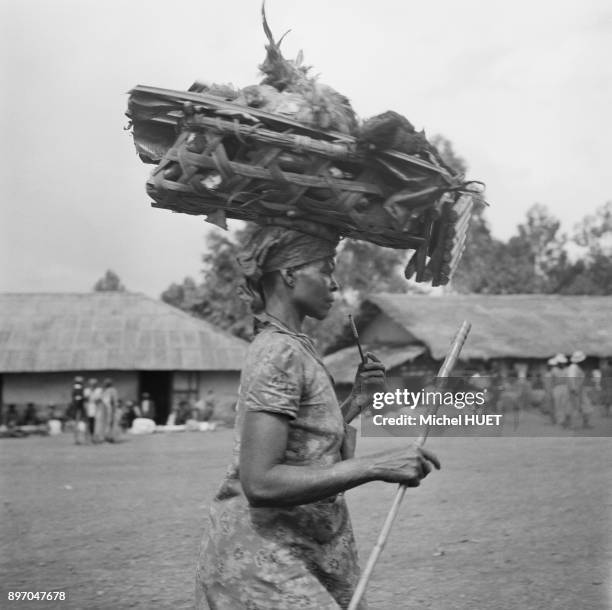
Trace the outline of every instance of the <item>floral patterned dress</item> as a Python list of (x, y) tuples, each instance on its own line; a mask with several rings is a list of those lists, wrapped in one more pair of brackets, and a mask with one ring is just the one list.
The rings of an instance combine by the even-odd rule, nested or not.
[(346, 504), (342, 494), (309, 504), (279, 508), (250, 506), (244, 495), (239, 479), (240, 432), (246, 411), (263, 411), (286, 415), (289, 421), (289, 434), (284, 463), (299, 466), (324, 466), (339, 462), (344, 433), (344, 423), (331, 380), (309, 338), (270, 321), (251, 344), (241, 379), (233, 459), (211, 509), (211, 525), (203, 540), (198, 568), (196, 592), (198, 610), (227, 610), (231, 609), (268, 610), (310, 609), (327, 610), (347, 607), (359, 576), (356, 548)]

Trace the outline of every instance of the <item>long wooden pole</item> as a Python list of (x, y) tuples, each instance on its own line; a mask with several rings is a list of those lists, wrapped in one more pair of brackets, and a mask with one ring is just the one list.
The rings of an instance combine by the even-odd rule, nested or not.
[[(376, 563), (387, 541), (392, 526), (406, 491), (406, 486), (400, 485), (384, 523), (374, 548), (369, 557), (348, 607), (348, 610), (357, 610), (360, 601), (363, 596)], [(447, 354), (438, 374), (438, 388), (444, 387), (445, 383), (457, 360), (471, 327), (469, 321), (464, 321), (458, 331)], [(426, 441), (429, 431), (429, 425), (417, 439), (417, 446), (422, 446)], [(436, 401), (431, 412), (436, 415), (438, 406)]]

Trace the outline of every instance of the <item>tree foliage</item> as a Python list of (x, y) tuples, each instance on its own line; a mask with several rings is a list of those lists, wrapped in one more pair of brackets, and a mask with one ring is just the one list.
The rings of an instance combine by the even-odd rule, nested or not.
[(596, 210), (595, 214), (586, 216), (580, 224), (575, 228), (573, 240), (575, 244), (584, 248), (585, 252), (582, 259), (575, 265), (575, 273), (568, 280), (562, 288), (562, 292), (568, 294), (586, 294), (607, 295), (612, 294), (612, 201), (609, 201)]
[(126, 290), (119, 277), (115, 272), (110, 269), (106, 271), (105, 275), (96, 282), (93, 287), (93, 290), (97, 292), (121, 292)]
[(447, 165), (461, 175), (465, 175), (468, 170), (468, 164), (464, 158), (457, 154), (451, 141), (447, 138), (439, 134), (436, 134), (431, 139), (431, 143), (435, 146), (443, 160)]
[(564, 237), (558, 235), (559, 223), (556, 219), (550, 216), (544, 207), (536, 204), (528, 210), (526, 220), (517, 229), (517, 233), (505, 242), (493, 237), (483, 214), (477, 214), (472, 219), (465, 252), (452, 282), (452, 287), (459, 292), (500, 294), (553, 292), (554, 276), (560, 265), (565, 262)]
[(407, 257), (405, 251), (382, 247), (366, 242), (346, 239), (341, 242), (338, 255), (336, 259), (336, 269), (335, 276), (343, 292), (348, 296), (353, 292), (360, 296), (373, 291), (405, 292), (408, 288), (403, 272)]
[[(612, 202), (608, 202), (592, 216), (588, 216), (578, 225), (572, 238), (560, 232), (560, 221), (550, 214), (545, 206), (537, 203), (527, 211), (525, 221), (518, 226), (515, 234), (505, 242), (492, 237), (488, 225), (482, 216), (477, 215), (473, 218), (466, 250), (452, 281), (453, 288), (460, 292), (503, 294), (521, 293), (607, 295), (612, 293)], [(578, 246), (582, 247), (582, 254), (577, 256), (570, 253)]]
[(598, 254), (606, 256), (612, 256), (612, 199), (596, 210), (595, 214), (586, 216), (583, 220), (576, 228), (574, 234), (574, 241), (579, 245), (588, 248), (588, 255), (592, 257)]
[(211, 231), (207, 236), (207, 246), (203, 256), (202, 282), (198, 283), (191, 277), (186, 277), (181, 284), (174, 283), (160, 295), (162, 300), (196, 316), (203, 318), (220, 327), (242, 338), (249, 339), (252, 334), (252, 320), (247, 303), (240, 298), (241, 273), (237, 261), (240, 242), (246, 239), (252, 228), (248, 228), (237, 231), (233, 239), (227, 232)]

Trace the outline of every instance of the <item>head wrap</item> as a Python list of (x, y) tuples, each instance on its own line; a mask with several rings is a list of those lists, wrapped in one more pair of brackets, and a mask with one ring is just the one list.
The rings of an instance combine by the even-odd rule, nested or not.
[(303, 265), (319, 260), (335, 256), (338, 236), (334, 233), (322, 227), (317, 231), (318, 235), (313, 231), (308, 233), (278, 226), (258, 227), (249, 240), (243, 251), (237, 258), (246, 280), (246, 286), (243, 290), (243, 295), (249, 300), (254, 311), (259, 311), (263, 309), (263, 299), (259, 282), (262, 276), (271, 272)]

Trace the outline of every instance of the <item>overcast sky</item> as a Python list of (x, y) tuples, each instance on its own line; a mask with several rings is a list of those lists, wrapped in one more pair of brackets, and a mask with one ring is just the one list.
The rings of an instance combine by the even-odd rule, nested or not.
[[(244, 86), (258, 82), (257, 66), (265, 55), (259, 0), (135, 0), (0, 0), (0, 105), (1, 291), (88, 291), (108, 267), (116, 271), (128, 289), (157, 297), (171, 282), (197, 275), (209, 225), (199, 218), (151, 208), (143, 187), (151, 167), (140, 163), (125, 127), (126, 92), (137, 83), (184, 90), (196, 79)], [(267, 0), (268, 19), (275, 35), (293, 29), (282, 46), (289, 58), (303, 48), (306, 61), (325, 82), (348, 96), (362, 118), (391, 108), (405, 115), (419, 128), (449, 137), (470, 166), (469, 177), (487, 182), (488, 217), (495, 235), (508, 238), (533, 202), (545, 203), (567, 230), (612, 197), (612, 4), (607, 0), (439, 0), (432, 2), (405, 0)]]

